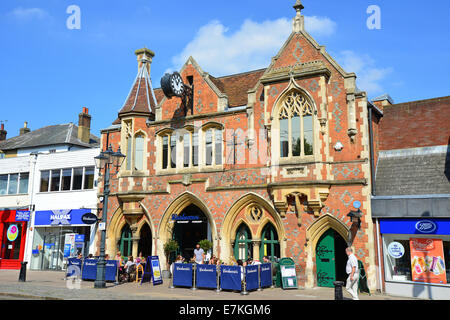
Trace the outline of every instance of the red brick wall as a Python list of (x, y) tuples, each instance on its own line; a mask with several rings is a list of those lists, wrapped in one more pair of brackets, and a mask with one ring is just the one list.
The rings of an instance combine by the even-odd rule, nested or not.
[(416, 101), (388, 106), (384, 106), (384, 115), (380, 122), (379, 146), (381, 150), (388, 150), (408, 148), (423, 147), (448, 144), (450, 135), (450, 96), (428, 100)]

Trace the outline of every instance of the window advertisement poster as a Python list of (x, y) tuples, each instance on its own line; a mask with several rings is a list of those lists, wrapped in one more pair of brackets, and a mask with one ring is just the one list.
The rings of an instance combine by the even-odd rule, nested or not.
[(438, 283), (440, 284), (447, 283), (446, 278), (446, 271), (444, 258), (443, 243), (441, 239), (411, 238), (410, 242), (412, 277), (413, 281), (429, 283)]
[(400, 242), (398, 242), (394, 241), (390, 243), (388, 247), (388, 252), (391, 257), (395, 259), (397, 259), (401, 258), (405, 254), (405, 250), (403, 246)]
[(65, 234), (64, 251), (64, 258), (76, 256), (75, 255), (75, 251), (76, 249), (75, 244), (75, 240), (76, 234), (74, 233), (67, 233), (69, 234)]

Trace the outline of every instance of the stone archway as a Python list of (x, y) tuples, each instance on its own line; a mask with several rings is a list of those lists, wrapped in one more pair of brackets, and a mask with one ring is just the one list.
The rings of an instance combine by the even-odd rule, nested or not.
[[(147, 224), (150, 230), (150, 234), (152, 235), (152, 240), (154, 239), (155, 229), (152, 218), (147, 210), (140, 201), (139, 204), (142, 209), (143, 213), (139, 220), (131, 221), (127, 219), (126, 215), (124, 214), (122, 206), (118, 207), (107, 224), (106, 239), (106, 250), (110, 257), (114, 257), (119, 249), (118, 244), (120, 240), (122, 230), (125, 224), (129, 224), (133, 234), (133, 244), (132, 255), (137, 256), (139, 252), (138, 249), (140, 238), (140, 234), (144, 225)], [(153, 250), (153, 244), (152, 246), (152, 252)]]
[(307, 254), (306, 263), (306, 287), (310, 288), (314, 287), (315, 283), (315, 275), (314, 271), (315, 267), (315, 253), (316, 247), (323, 234), (330, 229), (334, 230), (338, 235), (344, 239), (348, 239), (349, 232), (349, 228), (335, 217), (329, 214), (324, 214), (311, 225), (307, 228), (306, 233), (307, 246), (306, 250)]
[(268, 221), (273, 224), (277, 232), (280, 242), (280, 248), (281, 256), (285, 257), (286, 241), (284, 226), (280, 216), (272, 205), (266, 200), (259, 195), (252, 193), (247, 193), (234, 202), (226, 214), (224, 220), (221, 232), (222, 236), (220, 243), (222, 249), (220, 258), (225, 261), (229, 261), (234, 254), (233, 247), (237, 229), (243, 221), (251, 226), (252, 224), (247, 220), (251, 218), (244, 219), (239, 217), (242, 211), (243, 210), (251, 208), (253, 206), (257, 206), (264, 210), (265, 215), (261, 216), (255, 228), (251, 228), (253, 247), (253, 257), (258, 259), (260, 250), (262, 227), (266, 225)]
[(220, 252), (218, 244), (216, 240), (218, 240), (218, 235), (216, 225), (213, 217), (207, 205), (199, 198), (191, 192), (185, 192), (172, 201), (165, 211), (161, 220), (158, 232), (157, 253), (160, 258), (162, 267), (166, 265), (166, 259), (163, 246), (168, 240), (172, 239), (172, 235), (174, 226), (171, 219), (173, 214), (178, 215), (189, 206), (193, 205), (199, 208), (208, 220), (211, 231), (211, 237), (213, 241), (213, 248), (214, 252)]

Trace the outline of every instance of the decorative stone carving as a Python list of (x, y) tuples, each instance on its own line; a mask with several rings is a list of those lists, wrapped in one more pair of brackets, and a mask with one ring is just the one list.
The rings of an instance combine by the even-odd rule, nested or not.
[[(301, 225), (302, 222), (300, 217), (302, 212), (301, 207), (302, 199), (303, 203), (307, 204), (307, 208), (313, 211), (315, 216), (319, 216), (321, 210), (324, 206), (324, 202), (325, 202), (329, 194), (329, 187), (317, 187), (313, 186), (309, 187), (303, 187), (271, 186), (270, 190), (272, 194), (274, 205), (276, 209), (279, 213), (282, 218), (285, 217), (286, 212), (288, 208), (288, 197), (293, 195), (296, 199), (296, 204), (295, 204), (298, 217), (298, 223)], [(304, 200), (302, 198), (303, 196)]]

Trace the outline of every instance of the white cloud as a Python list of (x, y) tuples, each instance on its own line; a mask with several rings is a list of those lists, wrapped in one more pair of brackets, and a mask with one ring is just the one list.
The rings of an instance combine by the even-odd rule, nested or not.
[[(189, 56), (193, 56), (204, 70), (216, 76), (241, 72), (261, 68), (267, 67), (270, 63), (271, 58), (277, 53), (292, 31), (292, 19), (281, 18), (276, 20), (269, 20), (259, 23), (248, 19), (244, 21), (238, 30), (230, 33), (228, 28), (219, 21), (215, 20), (201, 27), (192, 41), (188, 43), (181, 53), (172, 58), (173, 69), (178, 70), (185, 63)], [(333, 34), (336, 28), (336, 23), (327, 18), (314, 17), (305, 17), (305, 28), (312, 34), (316, 36), (327, 36)]]
[(310, 16), (312, 17), (306, 16), (305, 17), (305, 28), (307, 32), (312, 34), (314, 36), (329, 36), (335, 33), (337, 27), (336, 23), (328, 18), (324, 17)]
[(357, 84), (360, 89), (366, 91), (371, 95), (376, 94), (383, 93), (382, 81), (385, 81), (387, 75), (393, 72), (393, 68), (390, 67), (384, 68), (376, 66), (374, 59), (367, 54), (358, 54), (352, 51), (349, 50), (343, 51), (335, 58), (347, 72), (354, 72), (357, 76)]
[(12, 16), (18, 19), (23, 21), (24, 20), (39, 19), (43, 19), (49, 16), (47, 12), (45, 10), (38, 8), (25, 8), (19, 7), (14, 9), (14, 10), (10, 12), (10, 16)]

